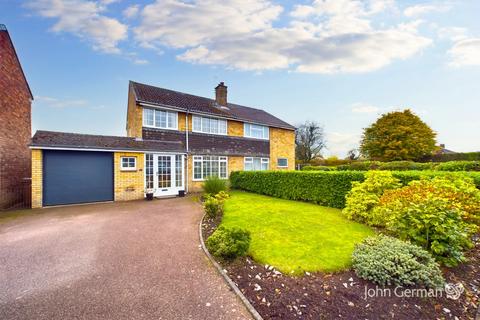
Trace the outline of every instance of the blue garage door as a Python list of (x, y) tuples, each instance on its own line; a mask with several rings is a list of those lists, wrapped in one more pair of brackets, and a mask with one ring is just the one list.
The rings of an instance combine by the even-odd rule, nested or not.
[(113, 153), (107, 152), (70, 151), (44, 150), (43, 155), (43, 206), (92, 202), (105, 201), (113, 200), (113, 185), (114, 181), (113, 170)]

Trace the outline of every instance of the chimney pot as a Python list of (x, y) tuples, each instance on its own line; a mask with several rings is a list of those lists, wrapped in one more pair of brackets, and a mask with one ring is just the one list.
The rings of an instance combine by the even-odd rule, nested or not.
[(221, 106), (227, 106), (227, 86), (224, 85), (224, 82), (220, 82), (215, 88), (215, 93), (216, 97), (215, 99), (217, 104)]

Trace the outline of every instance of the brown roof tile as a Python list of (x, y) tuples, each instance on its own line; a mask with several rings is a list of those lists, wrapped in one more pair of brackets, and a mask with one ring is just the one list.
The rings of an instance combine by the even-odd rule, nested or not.
[(141, 102), (172, 107), (186, 111), (210, 114), (216, 116), (224, 117), (276, 127), (284, 128), (294, 130), (295, 127), (262, 110), (248, 107), (231, 103), (228, 103), (228, 109), (223, 109), (215, 106), (215, 100), (157, 87), (131, 81), (130, 84), (134, 91), (137, 102)]

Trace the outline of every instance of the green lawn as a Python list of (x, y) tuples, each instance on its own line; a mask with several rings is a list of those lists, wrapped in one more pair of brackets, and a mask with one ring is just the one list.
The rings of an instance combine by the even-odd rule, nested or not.
[(287, 273), (299, 274), (305, 271), (314, 271), (333, 272), (348, 268), (351, 264), (351, 256), (355, 243), (362, 241), (365, 237), (375, 234), (373, 230), (366, 226), (349, 220), (342, 215), (341, 210), (302, 202), (286, 200), (255, 194), (232, 190), (230, 199), (226, 201), (224, 217), (222, 223), (226, 227), (239, 227), (250, 231), (252, 238), (249, 254), (259, 263), (273, 265), (281, 271)]

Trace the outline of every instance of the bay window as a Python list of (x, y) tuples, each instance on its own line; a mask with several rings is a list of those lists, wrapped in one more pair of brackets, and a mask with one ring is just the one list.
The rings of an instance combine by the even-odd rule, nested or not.
[(244, 170), (247, 171), (253, 171), (268, 170), (269, 168), (269, 158), (249, 157), (245, 157), (244, 160)]
[(147, 108), (143, 108), (143, 125), (147, 127), (159, 128), (164, 129), (178, 129), (178, 114), (177, 112)]
[(215, 176), (223, 179), (227, 179), (227, 157), (215, 156), (193, 156), (193, 180), (204, 180), (211, 176)]
[(265, 126), (247, 123), (244, 123), (244, 135), (245, 137), (268, 140), (269, 138), (269, 127)]
[(195, 132), (214, 134), (227, 135), (227, 120), (221, 119), (212, 118), (197, 116), (194, 115), (193, 118), (192, 131)]

